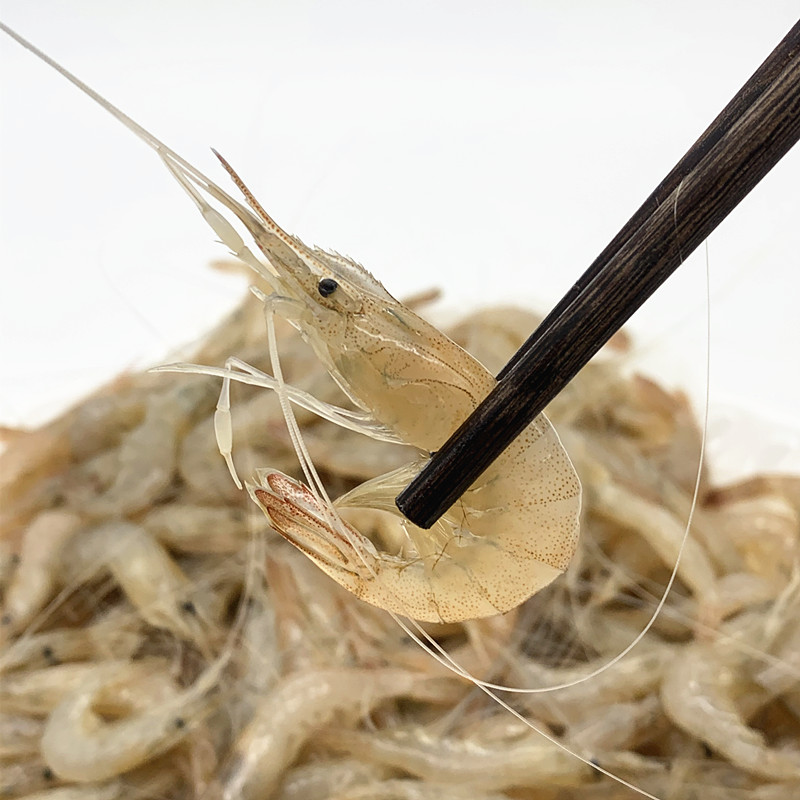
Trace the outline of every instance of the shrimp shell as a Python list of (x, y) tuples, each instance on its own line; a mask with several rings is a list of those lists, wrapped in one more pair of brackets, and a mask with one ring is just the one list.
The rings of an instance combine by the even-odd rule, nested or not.
[[(106, 662), (85, 678), (49, 715), (41, 741), (42, 754), (50, 768), (63, 779), (85, 782), (106, 780), (134, 768), (170, 748), (189, 734), (196, 718), (208, 710), (209, 704), (208, 692), (218, 680), (219, 670), (213, 666), (189, 688), (181, 692), (166, 672), (153, 671), (152, 666), (134, 662)], [(124, 709), (129, 715), (111, 722), (105, 722), (98, 712), (105, 704), (118, 712)], [(137, 691), (119, 692), (134, 680)]]
[(676, 724), (743, 769), (755, 775), (772, 780), (800, 780), (800, 749), (782, 750), (767, 746), (764, 735), (746, 725), (734, 700), (734, 694), (741, 690), (740, 684), (745, 680), (741, 672), (741, 665), (722, 658), (718, 651), (704, 643), (694, 643), (674, 660), (661, 688), (664, 711)]
[(38, 612), (49, 597), (58, 582), (61, 554), (66, 545), (81, 526), (83, 520), (76, 514), (62, 510), (42, 511), (25, 530), (18, 564), (11, 580), (4, 600), (0, 630), (0, 641), (14, 631), (21, 629)]
[(488, 791), (540, 786), (578, 786), (591, 779), (592, 769), (557, 746), (533, 734), (518, 742), (505, 743), (502, 747), (492, 747), (453, 739), (435, 738), (421, 730), (409, 731), (396, 730), (390, 733), (336, 730), (326, 733), (323, 738), (327, 746), (400, 769), (408, 773), (430, 781), (469, 786), (471, 790)]
[(361, 716), (383, 700), (412, 693), (415, 681), (413, 674), (398, 669), (354, 670), (338, 669), (296, 674), (285, 680), (264, 698), (251, 720), (238, 739), (220, 778), (220, 796), (226, 800), (248, 800), (271, 796), (287, 766), (294, 760), (304, 743), (314, 732), (338, 718), (346, 719)]

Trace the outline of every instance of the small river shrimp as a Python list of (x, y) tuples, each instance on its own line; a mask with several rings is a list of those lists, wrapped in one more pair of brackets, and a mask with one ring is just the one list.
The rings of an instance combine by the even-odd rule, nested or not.
[(202, 594), (160, 543), (142, 526), (122, 519), (82, 530), (65, 557), (66, 572), (76, 579), (86, 579), (107, 570), (114, 575), (120, 586), (145, 620), (152, 625), (169, 630), (183, 639), (196, 642), (201, 648), (207, 646), (209, 621), (212, 615)]
[(140, 623), (127, 614), (111, 611), (97, 622), (80, 628), (70, 627), (23, 635), (10, 644), (0, 656), (0, 675), (13, 669), (52, 666), (66, 662), (130, 657), (141, 644)]
[(748, 685), (748, 680), (736, 658), (723, 658), (707, 644), (700, 642), (689, 646), (681, 657), (675, 659), (661, 688), (662, 699), (665, 712), (678, 726), (696, 736), (714, 750), (720, 752), (732, 763), (756, 776), (777, 781), (800, 780), (800, 752), (796, 747), (782, 748), (770, 746), (762, 733), (748, 725), (736, 701), (736, 695), (744, 694)]
[[(42, 755), (50, 768), (61, 778), (80, 781), (101, 781), (120, 775), (172, 747), (187, 736), (213, 704), (209, 693), (218, 683), (225, 660), (214, 662), (190, 687), (180, 690), (169, 673), (169, 665), (154, 661), (107, 662), (94, 668), (53, 710), (47, 720), (41, 742)], [(103, 714), (117, 719), (105, 720)]]
[(591, 779), (591, 768), (552, 743), (532, 735), (513, 742), (504, 742), (501, 747), (433, 736), (422, 730), (397, 730), (390, 733), (381, 733), (350, 730), (330, 730), (321, 739), (334, 750), (367, 755), (370, 760), (392, 766), (410, 774), (430, 780), (468, 786), (473, 790), (486, 791), (545, 786), (578, 786)]
[(282, 681), (262, 699), (252, 719), (243, 730), (232, 749), (228, 763), (224, 765), (214, 796), (229, 800), (269, 797), (280, 781), (280, 777), (312, 734), (337, 719), (362, 717), (382, 701), (399, 696), (415, 696), (420, 690), (416, 687), (420, 680), (414, 673), (394, 668), (372, 669), (340, 669), (300, 671)]
[(18, 565), (9, 582), (0, 614), (0, 642), (10, 635), (22, 629), (42, 607), (57, 584), (61, 557), (64, 549), (80, 528), (82, 521), (78, 514), (59, 509), (40, 512), (25, 529), (22, 537)]
[[(393, 500), (424, 464), (424, 455), (407, 465), (368, 481), (336, 500), (333, 511), (320, 484), (313, 490), (273, 469), (257, 472), (257, 482), (247, 488), (274, 528), (335, 580), (363, 600), (384, 609), (423, 621), (453, 622), (505, 613), (521, 603), (564, 571), (576, 548), (581, 488), (574, 469), (550, 422), (541, 414), (429, 532), (402, 518)], [(269, 329), (275, 312), (294, 324), (344, 392), (363, 411), (350, 413), (283, 384), (276, 358), (274, 378), (232, 358), (223, 370), (179, 365), (173, 368), (222, 375), (223, 387), (217, 414), (217, 439), (236, 481), (231, 452), (229, 385), (231, 379), (275, 389), (292, 401), (341, 426), (380, 439), (408, 444), (427, 452), (437, 449), (493, 387), (495, 380), (485, 368), (441, 332), (394, 299), (372, 275), (350, 259), (308, 247), (282, 230), (267, 214), (225, 160), (218, 156), (256, 214), (251, 213), (188, 165), (169, 154), (164, 161), (226, 244), (270, 283), (274, 293), (262, 296)], [(337, 510), (358, 507), (376, 509), (393, 515), (397, 547), (387, 550), (339, 518)], [(243, 223), (268, 261), (266, 270), (228, 224), (199, 196), (197, 185), (226, 206)], [(301, 442), (294, 440), (301, 462), (310, 464)]]
[(356, 787), (362, 787), (386, 779), (391, 771), (378, 764), (367, 764), (355, 759), (334, 758), (336, 759), (320, 759), (304, 765), (295, 767), (288, 771), (282, 781), (278, 796), (282, 800), (327, 800), (340, 797), (341, 793)]

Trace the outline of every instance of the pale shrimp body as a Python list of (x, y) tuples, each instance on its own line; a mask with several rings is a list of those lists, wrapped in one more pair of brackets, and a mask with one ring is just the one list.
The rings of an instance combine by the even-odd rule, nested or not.
[[(225, 664), (223, 659), (213, 663), (187, 688), (180, 690), (169, 674), (168, 665), (152, 659), (137, 661), (112, 661), (92, 666), (81, 682), (58, 703), (49, 715), (41, 741), (41, 752), (48, 766), (61, 778), (79, 781), (96, 781), (107, 780), (148, 761), (187, 737), (212, 707), (211, 690), (217, 686)], [(109, 721), (99, 712), (111, 710)], [(114, 719), (121, 711), (122, 718)]]
[[(423, 451), (415, 463), (365, 483), (336, 502), (338, 507), (381, 509), (392, 514), (398, 540), (409, 544), (398, 552), (382, 552), (369, 539), (342, 522), (325, 497), (278, 473), (265, 472), (250, 492), (278, 532), (313, 559), (327, 574), (363, 599), (388, 610), (427, 621), (457, 621), (507, 612), (563, 573), (576, 548), (581, 489), (575, 470), (549, 421), (541, 414), (429, 532), (411, 525), (394, 506), (394, 498), (421, 467), (426, 453), (438, 449), (496, 383), (489, 372), (454, 342), (394, 298), (367, 270), (348, 258), (305, 245), (278, 227), (226, 162), (219, 157), (251, 208), (237, 201), (163, 143), (42, 52), (8, 31), (123, 123), (157, 152), (224, 244), (270, 286), (272, 293), (263, 297), (269, 332), (276, 313), (296, 327), (336, 382), (361, 411), (337, 408), (283, 383), (276, 362), (274, 378), (232, 358), (223, 370), (183, 365), (183, 371), (221, 375), (224, 381), (215, 422), (218, 444), (234, 477), (230, 405), (230, 380), (237, 380), (278, 390), (286, 405), (292, 401), (342, 426), (382, 440), (411, 445)], [(216, 201), (240, 221), (267, 261), (257, 258), (234, 227), (206, 198)]]
[[(388, 610), (425, 621), (446, 622), (490, 616), (516, 607), (566, 569), (577, 544), (581, 486), (568, 456), (548, 419), (541, 414), (429, 532), (417, 527), (400, 515), (393, 500), (423, 465), (425, 456), (406, 466), (366, 482), (337, 500), (336, 508), (372, 508), (389, 513), (398, 532), (389, 539), (410, 544), (412, 552), (382, 553), (373, 541), (334, 515), (319, 497), (302, 484), (278, 472), (264, 470), (249, 491), (277, 531), (305, 553), (330, 576), (361, 599)], [(224, 164), (259, 216), (257, 229), (230, 204), (246, 225), (279, 277), (273, 280), (281, 295), (264, 298), (267, 305), (274, 303), (298, 328), (343, 390), (365, 412), (361, 419), (295, 391), (293, 398), (332, 420), (380, 437), (409, 444), (428, 452), (439, 447), (496, 384), (490, 373), (453, 341), (396, 300), (366, 270), (348, 259), (311, 248), (280, 230), (223, 159)]]

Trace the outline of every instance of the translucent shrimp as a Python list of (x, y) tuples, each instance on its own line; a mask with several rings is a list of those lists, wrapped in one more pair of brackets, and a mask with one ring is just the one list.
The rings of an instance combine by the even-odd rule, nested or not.
[[(363, 507), (393, 514), (394, 531), (387, 536), (393, 543), (389, 552), (332, 514), (325, 496), (276, 471), (263, 471), (249, 491), (275, 529), (345, 588), (374, 605), (424, 621), (452, 622), (504, 613), (524, 601), (564, 571), (577, 545), (580, 486), (568, 456), (550, 423), (540, 415), (430, 532), (418, 528), (399, 515), (393, 499), (424, 464), (424, 455), (408, 465), (362, 484), (336, 502), (336, 508)], [(285, 392), (290, 400), (344, 427), (384, 440), (406, 443), (426, 451), (437, 449), (492, 388), (495, 380), (485, 368), (443, 334), (394, 299), (367, 271), (344, 257), (309, 248), (279, 229), (224, 161), (222, 161), (256, 212), (257, 218), (208, 182), (200, 185), (240, 217), (277, 274), (264, 274), (275, 292), (264, 299), (267, 316), (278, 311), (296, 325), (341, 388), (364, 411), (355, 413), (326, 404), (238, 361), (229, 360), (226, 371), (188, 366), (183, 369), (222, 375), (224, 382), (217, 427), (221, 451), (231, 465), (227, 383), (231, 378)], [(167, 164), (211, 221), (212, 212), (189, 181), (199, 182), (196, 173)], [(235, 253), (250, 262), (254, 258), (237, 236), (215, 227)]]
[[(599, 698), (603, 698), (603, 704), (624, 702), (643, 697), (657, 688), (662, 678), (669, 656), (664, 648), (642, 646), (624, 660), (601, 672), (598, 662), (583, 663), (576, 667), (547, 667), (531, 659), (520, 659), (515, 668), (521, 681), (529, 685), (566, 685), (566, 687), (550, 694), (532, 694), (525, 697), (523, 701), (527, 710), (543, 720), (563, 724), (566, 720), (581, 719), (598, 706)], [(579, 680), (587, 674), (596, 675), (593, 681)]]
[(285, 769), (294, 759), (307, 739), (315, 732), (336, 718), (360, 716), (387, 698), (414, 694), (416, 675), (402, 670), (387, 668), (366, 670), (357, 669), (319, 670), (297, 673), (284, 681), (265, 697), (234, 746), (229, 761), (223, 768), (217, 795), (225, 800), (268, 797), (276, 788)]
[(431, 780), (468, 786), (473, 790), (487, 791), (540, 786), (578, 786), (591, 780), (592, 769), (552, 743), (533, 736), (495, 746), (436, 737), (422, 730), (394, 731), (388, 734), (349, 730), (328, 731), (323, 738), (326, 744), (338, 751), (343, 751), (400, 769), (407, 773)]
[[(800, 751), (795, 745), (786, 748), (770, 747), (762, 733), (746, 724), (743, 712), (736, 702), (737, 695), (744, 695), (749, 681), (742, 666), (742, 658), (734, 653), (726, 657), (703, 642), (691, 644), (682, 655), (674, 660), (660, 689), (665, 713), (681, 728), (690, 732), (714, 750), (723, 754), (730, 762), (755, 775), (777, 781), (800, 780)], [(751, 691), (749, 698), (757, 696)]]
[[(146, 761), (173, 746), (189, 734), (199, 717), (208, 711), (211, 704), (209, 692), (218, 683), (223, 662), (219, 661), (210, 667), (187, 689), (179, 690), (167, 669), (153, 669), (154, 662), (106, 662), (98, 667), (54, 708), (47, 721), (41, 741), (41, 750), (47, 764), (60, 778), (81, 781), (97, 781), (112, 778)], [(103, 711), (107, 716), (123, 718), (108, 721), (103, 718)]]
[(285, 775), (277, 795), (282, 800), (327, 800), (357, 786), (372, 785), (388, 776), (389, 770), (379, 765), (369, 764), (353, 759), (334, 759), (330, 760), (318, 760), (292, 769)]
[(66, 662), (90, 660), (108, 657), (119, 659), (132, 656), (141, 643), (140, 623), (128, 613), (111, 612), (96, 623), (78, 628), (55, 629), (37, 633), (29, 633), (17, 639), (0, 654), (0, 674), (11, 669), (52, 666)]
[(12, 672), (4, 676), (0, 684), (0, 705), (5, 713), (14, 712), (38, 716), (49, 714), (67, 695), (94, 675), (97, 666), (90, 663), (69, 663), (38, 669)]
[(49, 598), (58, 581), (62, 553), (67, 544), (80, 528), (82, 521), (78, 515), (64, 510), (42, 511), (27, 527), (23, 535), (17, 567), (12, 576), (5, 596), (0, 619), (0, 641), (12, 633), (21, 630), (34, 616)]
[[(510, 610), (557, 577), (567, 566), (577, 544), (580, 486), (570, 460), (548, 420), (540, 415), (431, 531), (423, 531), (400, 516), (393, 499), (424, 464), (423, 458), (363, 484), (336, 501), (336, 508), (361, 507), (392, 513), (394, 524), (389, 551), (332, 515), (324, 496), (275, 471), (260, 472), (258, 484), (250, 487), (251, 495), (277, 530), (335, 580), (362, 599), (387, 610), (427, 621), (450, 622), (493, 615)], [(276, 274), (268, 277), (275, 293), (263, 299), (268, 316), (277, 309), (297, 326), (340, 387), (364, 412), (358, 417), (293, 389), (288, 398), (343, 426), (380, 438), (406, 443), (426, 451), (436, 450), (493, 387), (493, 376), (454, 342), (397, 301), (364, 269), (344, 257), (309, 248), (278, 228), (223, 159), (223, 163), (257, 214), (255, 221), (228, 198), (220, 198), (246, 226)], [(279, 381), (232, 360), (228, 365), (242, 373), (237, 379), (282, 390)], [(229, 458), (230, 444), (224, 426), (220, 425), (221, 452)], [(174, 172), (202, 208), (206, 206), (182, 175)], [(252, 256), (230, 237), (227, 242), (239, 255)], [(228, 411), (223, 402), (220, 421)]]
[(144, 421), (126, 436), (119, 450), (113, 484), (99, 497), (88, 503), (87, 512), (95, 516), (126, 515), (148, 508), (169, 485), (176, 465), (178, 433), (193, 409), (208, 394), (208, 387), (201, 382), (194, 382), (178, 392), (170, 392), (148, 398)]
[(181, 638), (196, 642), (202, 647), (207, 647), (208, 621), (212, 615), (202, 594), (159, 542), (142, 526), (123, 520), (117, 520), (82, 530), (64, 557), (64, 571), (76, 581), (107, 570), (112, 573), (127, 596), (148, 623), (171, 631)]

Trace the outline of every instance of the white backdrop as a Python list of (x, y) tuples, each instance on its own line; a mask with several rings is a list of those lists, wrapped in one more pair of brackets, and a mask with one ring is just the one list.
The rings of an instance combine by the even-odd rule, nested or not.
[[(350, 254), (369, 267), (396, 296), (441, 286), (450, 310), (510, 299), (547, 308), (564, 292), (796, 21), (797, 0), (761, 2), (437, 2), (136, 2), (5, 0), (0, 17), (105, 95), (199, 167), (226, 182), (207, 147), (220, 149), (282, 226), (309, 242)], [(208, 327), (242, 292), (243, 282), (204, 267), (225, 252), (153, 153), (66, 81), (0, 34), (2, 88), (0, 249), (3, 281), (0, 296), (0, 423), (17, 424), (41, 420), (122, 368), (154, 363)], [(795, 148), (710, 239), (712, 433), (724, 442), (734, 472), (761, 466), (800, 468), (800, 374), (797, 351), (800, 340), (800, 149)], [(705, 255), (699, 251), (634, 318), (639, 363), (702, 396), (705, 376)]]

